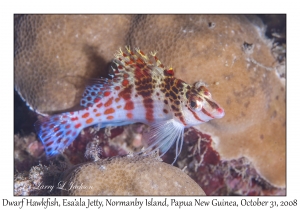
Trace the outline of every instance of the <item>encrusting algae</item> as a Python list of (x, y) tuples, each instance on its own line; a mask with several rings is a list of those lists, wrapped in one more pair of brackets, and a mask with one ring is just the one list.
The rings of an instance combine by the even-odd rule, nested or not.
[[(33, 110), (46, 115), (70, 109), (80, 103), (80, 99), (89, 78), (97, 78), (105, 75), (108, 71), (114, 51), (121, 46), (130, 45), (131, 48), (138, 46), (146, 52), (157, 50), (161, 61), (174, 67), (176, 77), (192, 84), (198, 81), (202, 81), (206, 83), (214, 98), (225, 110), (227, 114), (224, 118), (206, 123), (197, 127), (202, 132), (211, 137), (213, 150), (224, 161), (237, 161), (245, 157), (252, 165), (258, 175), (274, 186), (285, 187), (285, 155), (285, 133), (286, 129), (285, 119), (286, 101), (284, 71), (286, 66), (279, 62), (274, 55), (274, 48), (271, 41), (264, 37), (265, 27), (259, 20), (252, 17), (225, 15), (119, 15), (115, 16), (103, 15), (96, 16), (58, 15), (29, 15), (15, 17), (15, 82), (16, 88)], [(87, 141), (83, 136), (93, 136), (87, 133), (91, 128), (78, 135), (79, 139), (64, 152), (70, 157), (76, 153), (69, 153), (83, 147), (82, 143)], [(187, 158), (182, 155), (178, 157), (176, 164), (182, 168), (199, 157)], [(104, 154), (114, 154), (118, 153), (114, 145), (107, 145)], [(115, 137), (133, 126), (129, 126), (112, 130)], [(195, 175), (192, 168), (188, 167), (188, 171), (200, 179), (199, 171)], [(185, 138), (182, 151), (186, 152), (186, 142), (190, 140)], [(103, 37), (111, 37), (110, 41), (103, 42)], [(102, 135), (100, 130), (96, 135)], [(170, 158), (167, 152), (166, 159)], [(206, 161), (208, 165), (213, 163)]]

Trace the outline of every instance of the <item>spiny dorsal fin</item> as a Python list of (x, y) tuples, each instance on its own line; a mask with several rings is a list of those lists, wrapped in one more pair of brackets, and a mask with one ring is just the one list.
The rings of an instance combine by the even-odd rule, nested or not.
[(113, 90), (116, 87), (125, 87), (134, 84), (134, 80), (143, 77), (174, 77), (174, 71), (172, 67), (166, 68), (164, 66), (157, 57), (155, 52), (150, 52), (150, 58), (142, 51), (138, 48), (136, 48), (134, 53), (129, 47), (126, 46), (124, 52), (121, 47), (115, 54), (115, 58), (113, 61), (116, 67), (112, 67), (112, 71), (110, 75), (113, 79), (108, 79), (104, 78), (94, 79), (91, 83), (86, 89), (81, 100), (81, 106), (87, 107), (91, 105), (104, 96), (105, 96), (105, 92)]
[(121, 73), (125, 71), (128, 73), (129, 72), (133, 72), (138, 68), (144, 71), (144, 74), (151, 74), (159, 76), (173, 76), (174, 74), (173, 68), (165, 68), (165, 67), (161, 62), (156, 55), (157, 53), (156, 51), (152, 52), (150, 52), (150, 57), (138, 48), (135, 49), (136, 52), (133, 52), (129, 47), (125, 47), (125, 48), (127, 52), (124, 51), (120, 48), (115, 55), (114, 63), (117, 65), (117, 69), (115, 71), (115, 75), (117, 76)]

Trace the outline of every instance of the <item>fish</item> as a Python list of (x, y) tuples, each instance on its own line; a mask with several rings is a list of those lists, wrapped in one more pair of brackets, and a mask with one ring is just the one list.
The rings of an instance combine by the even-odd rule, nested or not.
[(224, 109), (212, 99), (212, 95), (207, 88), (202, 82), (197, 82), (191, 85), (174, 76), (174, 69), (171, 67), (165, 67), (156, 56), (157, 52), (151, 52), (147, 55), (137, 47), (133, 52), (129, 47), (125, 47), (124, 53), (121, 47), (114, 56), (113, 63), (110, 74), (111, 78), (101, 78), (93, 79), (92, 83), (86, 87), (80, 102), (81, 110), (54, 115), (43, 121), (36, 122), (37, 133), (44, 146), (46, 155), (50, 157), (63, 152), (76, 138), (83, 128), (90, 126), (97, 125), (101, 128), (109, 126), (121, 126), (136, 123), (143, 123), (149, 126), (149, 130), (145, 133), (143, 138), (146, 139), (147, 145), (144, 153), (150, 153), (159, 149), (162, 157), (176, 142), (176, 156), (174, 162), (180, 153), (182, 148), (184, 137), (184, 129), (186, 128), (204, 123), (216, 118), (222, 118), (225, 114)]

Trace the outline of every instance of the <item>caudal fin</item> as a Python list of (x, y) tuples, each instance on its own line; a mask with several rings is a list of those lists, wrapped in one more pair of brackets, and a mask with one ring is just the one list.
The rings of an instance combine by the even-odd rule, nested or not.
[(35, 125), (37, 133), (43, 144), (45, 148), (46, 156), (53, 156), (57, 154), (62, 152), (66, 148), (73, 142), (83, 128), (80, 124), (75, 124), (73, 119), (75, 115), (70, 115), (69, 113), (65, 113), (60, 115), (55, 115), (49, 118), (44, 121), (36, 121)]

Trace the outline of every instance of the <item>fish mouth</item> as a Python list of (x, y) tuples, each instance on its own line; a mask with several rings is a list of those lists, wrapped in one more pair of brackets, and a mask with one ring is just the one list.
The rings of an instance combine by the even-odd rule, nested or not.
[(219, 107), (213, 111), (212, 116), (215, 118), (220, 118), (224, 117), (225, 113), (224, 109), (220, 107)]

